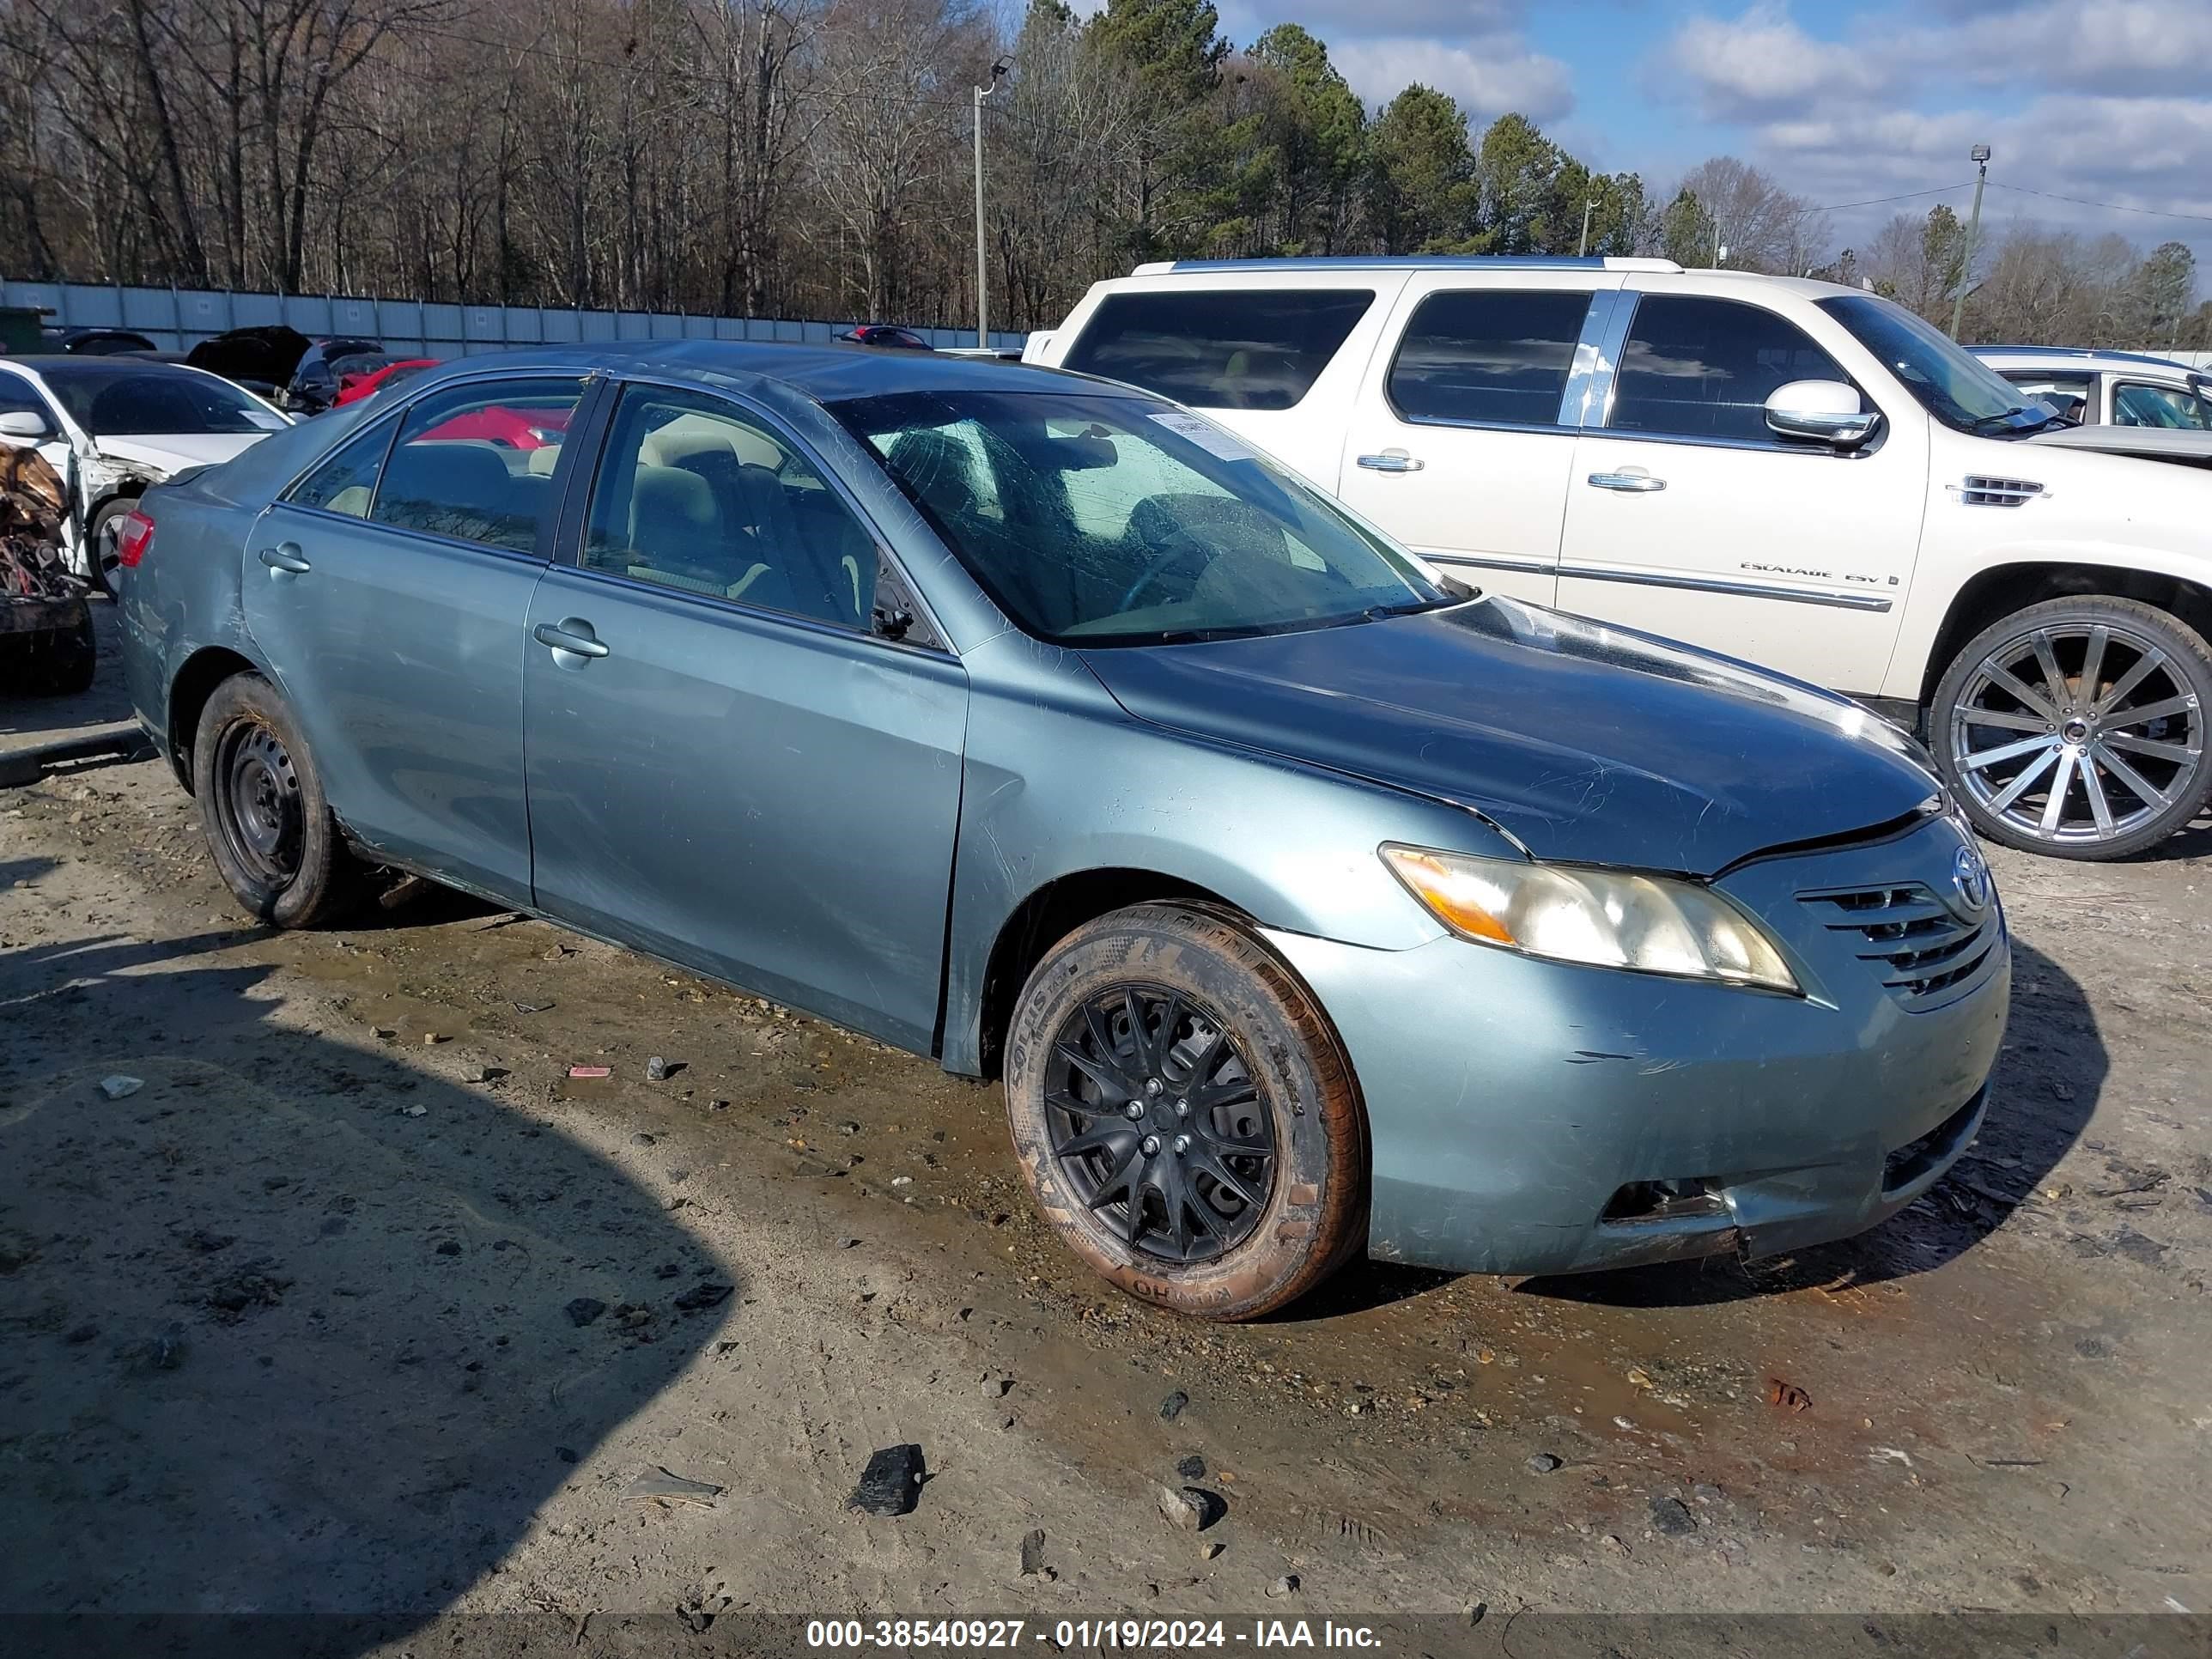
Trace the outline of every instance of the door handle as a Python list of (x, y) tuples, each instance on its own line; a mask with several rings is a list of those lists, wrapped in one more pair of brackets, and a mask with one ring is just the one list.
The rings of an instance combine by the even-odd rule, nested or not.
[(600, 659), (611, 655), (611, 648), (594, 635), (586, 622), (571, 617), (558, 623), (542, 623), (536, 626), (532, 634), (537, 641), (557, 652), (590, 659)]
[(273, 546), (262, 548), (258, 556), (261, 562), (274, 573), (301, 574), (310, 572), (312, 566), (296, 543), (287, 541)]
[(1635, 467), (1615, 471), (1590, 473), (1586, 482), (1592, 486), (1612, 490), (1636, 493), (1647, 493), (1662, 490), (1667, 487), (1666, 481)]
[(1356, 465), (1364, 469), (1389, 473), (1403, 473), (1417, 471), (1424, 468), (1425, 463), (1400, 449), (1389, 449), (1379, 453), (1361, 455), (1356, 458)]

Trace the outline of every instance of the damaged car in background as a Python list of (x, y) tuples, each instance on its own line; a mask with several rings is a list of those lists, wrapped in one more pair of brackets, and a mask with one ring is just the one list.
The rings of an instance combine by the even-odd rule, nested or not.
[(198, 368), (114, 356), (0, 357), (0, 447), (32, 449), (53, 469), (67, 494), (59, 531), (65, 568), (95, 585), (109, 586), (122, 522), (145, 489), (188, 468), (225, 461), (291, 422), (290, 417), (229, 381)]
[[(1086, 376), (935, 354), (693, 342), (520, 353), (447, 366), (146, 495), (118, 574), (125, 674), (138, 717), (195, 798), (216, 868), (250, 914), (285, 927), (332, 922), (379, 868), (414, 872), (770, 997), (1004, 1086), (1012, 1152), (1039, 1209), (1071, 1251), (1131, 1296), (1206, 1319), (1249, 1319), (1294, 1301), (1354, 1255), (1492, 1273), (1577, 1272), (1733, 1251), (1785, 1252), (1873, 1227), (1930, 1189), (1978, 1132), (2006, 1019), (2010, 945), (1987, 868), (1922, 748), (1850, 701), (1651, 636), (1484, 594), (1449, 580), (1229, 431), (1161, 398)], [(486, 410), (524, 413), (547, 438), (531, 449), (453, 435)]]
[(96, 669), (96, 642), (83, 580), (67, 570), (60, 536), (66, 511), (66, 488), (51, 465), (33, 450), (0, 448), (0, 693), (71, 695), (89, 689)]

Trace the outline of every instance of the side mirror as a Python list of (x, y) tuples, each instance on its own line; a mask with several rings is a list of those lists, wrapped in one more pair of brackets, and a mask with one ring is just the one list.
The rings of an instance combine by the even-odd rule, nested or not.
[(1860, 447), (1877, 432), (1883, 420), (1879, 411), (1866, 410), (1856, 389), (1838, 381), (1806, 380), (1790, 382), (1777, 388), (1765, 403), (1765, 420), (1770, 429), (1784, 436), (1823, 441), (1840, 451)]
[(29, 410), (18, 410), (0, 414), (0, 437), (36, 441), (53, 435), (54, 428), (46, 417)]

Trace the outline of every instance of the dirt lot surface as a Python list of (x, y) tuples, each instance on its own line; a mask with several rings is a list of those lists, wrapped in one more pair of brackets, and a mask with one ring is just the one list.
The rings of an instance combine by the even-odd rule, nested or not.
[[(1413, 1619), (1390, 1652), (1662, 1651), (1626, 1642), (1589, 1646), (1553, 1613), (1827, 1613), (1854, 1651), (1900, 1650), (1875, 1620), (1964, 1609), (2102, 1619), (2165, 1613), (2141, 1652), (2204, 1650), (2212, 1548), (2212, 830), (2117, 868), (1993, 858), (2017, 938), (2014, 1022), (1987, 1128), (1952, 1178), (1875, 1234), (1796, 1258), (1522, 1283), (1362, 1267), (1272, 1323), (1217, 1328), (1158, 1315), (1096, 1284), (1037, 1225), (1013, 1172), (998, 1091), (618, 950), (437, 892), (330, 933), (277, 934), (243, 921), (213, 874), (191, 803), (159, 762), (84, 767), (0, 799), (0, 1614), (378, 1614), (376, 1626), (303, 1626), (289, 1651), (803, 1651), (759, 1617), (1029, 1618), (1028, 1647), (1060, 1620), (1118, 1617)], [(872, 1451), (909, 1443), (927, 1460), (916, 1509), (895, 1519), (845, 1507)], [(0, 743), (117, 712), (111, 686), (75, 709), (0, 704)], [(1221, 1518), (1193, 1533), (1163, 1516), (1162, 1485), (1213, 1493)], [(713, 1491), (653, 1497), (668, 1475)]]

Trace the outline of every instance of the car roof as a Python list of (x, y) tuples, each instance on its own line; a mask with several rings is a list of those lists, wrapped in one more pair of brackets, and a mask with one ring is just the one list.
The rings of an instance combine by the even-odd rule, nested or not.
[(1869, 291), (1823, 280), (1728, 268), (1686, 267), (1667, 258), (1644, 257), (1441, 255), (1317, 256), (1237, 259), (1188, 259), (1139, 264), (1126, 277), (1107, 279), (1106, 287), (1115, 289), (1146, 287), (1165, 278), (1194, 279), (1194, 287), (1219, 286), (1220, 277), (1275, 276), (1352, 276), (1364, 273), (1395, 274), (1538, 270), (1634, 273), (1643, 277), (1646, 292), (1664, 292), (1669, 277), (1696, 283), (1701, 294), (1709, 282), (1771, 292), (1778, 288), (1819, 299)]
[(2154, 367), (2186, 374), (2198, 373), (2179, 362), (2154, 356), (2106, 349), (2008, 345), (1978, 345), (1968, 349), (1976, 356), (1993, 361), (2002, 359), (2021, 367)]
[(524, 349), (454, 359), (422, 378), (425, 381), (501, 368), (552, 368), (709, 376), (735, 382), (757, 380), (778, 382), (819, 403), (910, 392), (996, 390), (1068, 391), (1079, 386), (1137, 396), (1151, 396), (1124, 386), (1065, 370), (936, 352), (885, 351), (855, 344), (815, 344), (696, 340), (662, 341)]

